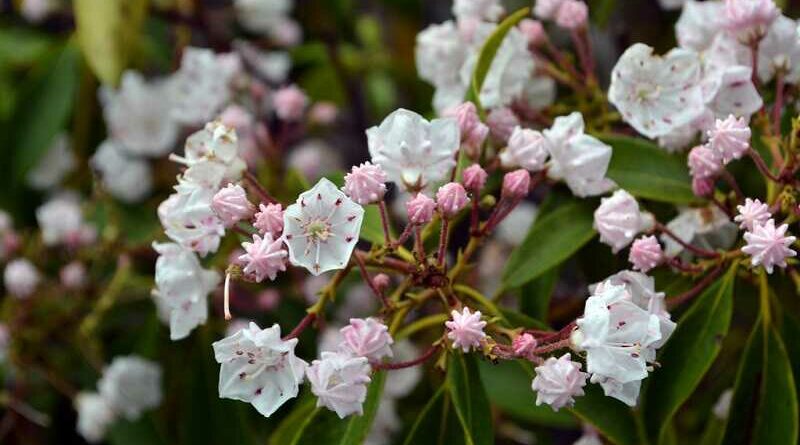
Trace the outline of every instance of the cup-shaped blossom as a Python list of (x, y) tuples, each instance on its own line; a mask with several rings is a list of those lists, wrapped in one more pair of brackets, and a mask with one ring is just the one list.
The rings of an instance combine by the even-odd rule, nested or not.
[(230, 227), (242, 220), (250, 218), (253, 214), (255, 209), (252, 203), (248, 200), (245, 190), (238, 184), (228, 184), (227, 186), (219, 190), (214, 196), (211, 204), (212, 208), (224, 223), (226, 227)]
[(417, 113), (403, 109), (398, 109), (385, 118), (380, 125), (367, 130), (368, 144), (372, 162), (381, 166), (386, 173), (389, 180), (412, 190), (418, 190), (434, 182), (444, 179), (456, 164), (455, 155), (460, 145), (459, 127), (457, 121), (451, 118), (435, 119), (429, 122)]
[(39, 272), (31, 262), (26, 259), (15, 259), (6, 265), (3, 275), (5, 288), (8, 293), (18, 298), (26, 298), (33, 294), (41, 280), (41, 276)]
[(139, 418), (143, 411), (157, 407), (161, 402), (162, 397), (161, 378), (162, 372), (159, 364), (137, 356), (126, 356), (115, 358), (109, 367), (104, 370), (101, 378), (97, 384), (99, 392), (106, 400), (115, 412), (119, 413), (129, 420), (135, 420)]
[(364, 319), (354, 318), (350, 319), (350, 324), (341, 329), (342, 339), (341, 349), (350, 353), (355, 356), (365, 357), (371, 361), (378, 361), (385, 357), (393, 357), (392, 351), (390, 346), (394, 343), (388, 332), (388, 327), (379, 321), (371, 317)]
[(375, 165), (369, 162), (365, 162), (358, 166), (353, 166), (350, 173), (345, 176), (345, 184), (343, 190), (352, 200), (361, 205), (365, 205), (378, 202), (382, 200), (386, 191), (386, 187), (387, 175), (379, 165)]
[(679, 48), (671, 51), (662, 57), (653, 54), (653, 48), (643, 44), (637, 43), (628, 48), (619, 59), (612, 72), (608, 100), (617, 107), (625, 121), (646, 137), (653, 138), (663, 136), (694, 121), (705, 111), (705, 101), (700, 82), (701, 71), (700, 60), (697, 53)]
[(768, 205), (757, 199), (746, 198), (744, 204), (737, 206), (738, 213), (733, 220), (740, 223), (740, 228), (752, 231), (757, 226), (765, 224), (768, 220), (772, 218)]
[(440, 187), (436, 195), (436, 200), (437, 208), (444, 218), (448, 219), (453, 217), (467, 205), (469, 201), (466, 191), (462, 185), (455, 182), (451, 182)]
[(288, 206), (284, 213), (284, 239), (289, 251), (289, 261), (294, 265), (304, 267), (315, 276), (327, 271), (346, 267), (359, 236), (364, 213), (364, 209), (349, 198), (327, 179), (323, 177), (313, 188), (301, 194), (295, 204)]
[(473, 158), (478, 156), (482, 145), (489, 133), (489, 127), (481, 121), (474, 103), (468, 101), (461, 104), (445, 114), (455, 118), (459, 127), (462, 147), (464, 146), (468, 154)]
[(742, 157), (750, 146), (751, 131), (745, 118), (737, 118), (730, 114), (726, 119), (716, 119), (714, 127), (707, 132), (709, 140), (708, 142), (711, 148), (717, 151), (722, 157), (722, 161), (726, 164), (731, 161)]
[(615, 253), (627, 246), (640, 231), (647, 229), (652, 225), (652, 218), (649, 214), (641, 212), (636, 199), (625, 190), (617, 190), (611, 197), (603, 198), (600, 205), (594, 213), (594, 226), (600, 235), (600, 241), (612, 247), (612, 251)]
[(260, 211), (255, 214), (255, 221), (253, 225), (261, 234), (272, 233), (274, 238), (278, 236), (283, 232), (284, 218), (284, 214), (281, 204), (276, 203), (274, 204), (260, 204), (259, 209)]
[(219, 396), (252, 404), (263, 416), (268, 417), (287, 401), (297, 396), (307, 364), (295, 356), (296, 339), (281, 340), (280, 328), (277, 324), (262, 330), (254, 323), (250, 323), (248, 327), (212, 344), (216, 361), (221, 364), (219, 379)]
[(530, 174), (526, 169), (520, 169), (504, 174), (501, 192), (501, 197), (509, 200), (516, 201), (523, 199), (528, 195), (530, 188), (531, 181)]
[(751, 256), (751, 264), (754, 266), (762, 265), (770, 275), (773, 271), (775, 265), (785, 269), (787, 258), (796, 256), (796, 252), (789, 247), (794, 243), (797, 237), (786, 235), (789, 226), (786, 223), (776, 227), (774, 220), (770, 218), (763, 224), (755, 225), (752, 230), (745, 233), (744, 238), (747, 244), (742, 249), (743, 252)]
[(563, 0), (556, 13), (555, 17), (555, 21), (557, 25), (565, 29), (574, 30), (585, 27), (588, 19), (588, 6), (582, 0)]
[(507, 147), (500, 155), (501, 164), (505, 167), (521, 167), (535, 173), (543, 169), (548, 156), (547, 142), (543, 134), (538, 131), (517, 126), (514, 129), (508, 141)]
[(473, 164), (463, 170), (462, 175), (462, 181), (465, 188), (466, 189), (474, 193), (479, 191), (484, 187), (488, 177), (488, 173), (478, 164)]
[(773, 0), (725, 0), (724, 12), (722, 20), (722, 25), (730, 32), (738, 36), (740, 40), (747, 44), (750, 39), (763, 37), (766, 30), (780, 14), (780, 11), (775, 4)]
[(655, 236), (644, 236), (634, 241), (629, 252), (629, 259), (634, 269), (645, 273), (659, 265), (665, 258), (662, 249)]
[(295, 85), (291, 85), (280, 89), (275, 92), (273, 98), (273, 104), (277, 115), (281, 120), (288, 121), (296, 121), (301, 119), (308, 104), (309, 100), (305, 93)]
[(473, 348), (479, 348), (486, 335), (483, 330), (487, 323), (481, 320), (482, 315), (480, 311), (471, 312), (468, 307), (464, 307), (461, 313), (455, 310), (451, 311), (452, 320), (444, 322), (448, 330), (447, 336), (452, 342), (452, 348), (461, 348), (463, 352), (467, 352)]
[(558, 358), (550, 357), (541, 365), (535, 368), (536, 376), (532, 382), (531, 387), (537, 394), (536, 406), (547, 403), (553, 410), (557, 411), (565, 406), (569, 407), (574, 404), (574, 397), (584, 395), (583, 388), (589, 375), (581, 370), (581, 364), (571, 360), (571, 354), (567, 353)]
[(311, 385), (311, 392), (318, 397), (317, 407), (323, 406), (335, 412), (341, 419), (353, 414), (363, 415), (363, 404), (366, 398), (367, 390), (367, 385), (371, 380), (369, 376), (370, 368), (366, 357), (354, 357), (346, 353), (325, 351), (321, 353), (321, 359), (314, 360), (306, 372), (307, 377)]
[(423, 193), (417, 193), (414, 197), (406, 202), (406, 209), (409, 223), (417, 225), (426, 224), (432, 220), (434, 211), (436, 207), (436, 202), (425, 194)]
[(246, 274), (253, 277), (255, 281), (260, 282), (267, 278), (274, 280), (278, 272), (286, 270), (286, 259), (288, 255), (283, 245), (283, 240), (279, 238), (275, 239), (271, 233), (265, 233), (262, 239), (258, 234), (254, 234), (252, 242), (243, 242), (242, 247), (245, 252), (238, 258), (244, 266), (243, 271)]

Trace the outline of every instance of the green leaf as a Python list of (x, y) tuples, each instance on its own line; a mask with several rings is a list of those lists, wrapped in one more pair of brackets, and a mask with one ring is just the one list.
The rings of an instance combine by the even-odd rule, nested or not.
[(53, 42), (46, 34), (23, 28), (7, 28), (0, 29), (0, 66), (7, 67), (13, 67), (30, 65), (43, 56), (51, 47)]
[(378, 244), (383, 245), (385, 242), (380, 212), (376, 205), (369, 205), (364, 207), (365, 211), (360, 234), (360, 237), (369, 241), (374, 244)]
[(463, 431), (453, 410), (451, 397), (445, 385), (441, 385), (420, 412), (412, 425), (410, 430), (403, 443), (405, 445), (445, 445), (465, 443)]
[(109, 430), (107, 439), (109, 444), (114, 445), (138, 445), (142, 444), (155, 445), (165, 444), (165, 442), (155, 427), (152, 417), (148, 414), (134, 422), (123, 419), (117, 420)]
[(560, 271), (558, 267), (554, 267), (535, 279), (525, 284), (520, 288), (518, 301), (521, 312), (538, 320), (547, 320), (548, 311), (552, 294), (559, 279)]
[(536, 406), (536, 395), (530, 388), (534, 374), (529, 362), (515, 361), (504, 361), (494, 364), (484, 361), (479, 362), (479, 368), (481, 379), (485, 388), (492, 388), (487, 392), (490, 402), (508, 415), (520, 421), (548, 427), (556, 427), (568, 429), (579, 426), (574, 417), (564, 410), (556, 412), (547, 405)]
[(453, 353), (448, 362), (447, 385), (456, 415), (464, 433), (465, 443), (469, 445), (490, 445), (494, 443), (494, 438), (490, 406), (478, 371), (475, 356), (467, 354)]
[(611, 162), (608, 169), (607, 176), (616, 182), (620, 187), (635, 196), (652, 200), (680, 204), (698, 202), (691, 189), (691, 180), (684, 156), (668, 153), (651, 143), (642, 139), (616, 135), (599, 135), (600, 140), (613, 147)]
[(579, 200), (575, 198), (570, 198), (546, 214), (540, 214), (536, 221), (523, 242), (512, 254), (505, 268), (503, 276), (503, 284), (505, 288), (515, 288), (529, 282), (562, 263), (594, 237), (593, 220), (594, 207), (592, 201)]
[(636, 421), (630, 408), (618, 400), (605, 396), (602, 390), (598, 385), (591, 384), (584, 387), (585, 395), (576, 398), (575, 406), (569, 410), (584, 421), (591, 424), (613, 443), (619, 445), (635, 445), (640, 443), (637, 433)]
[(284, 419), (270, 439), (270, 445), (312, 445), (322, 443), (328, 445), (357, 445), (362, 444), (370, 430), (380, 402), (386, 372), (377, 372), (372, 375), (372, 381), (369, 386), (367, 397), (363, 406), (363, 416), (353, 415), (341, 420), (334, 412), (327, 409), (315, 407), (316, 400), (311, 397), (299, 403), (291, 413)]
[(64, 129), (70, 116), (77, 91), (79, 71), (78, 66), (78, 54), (74, 46), (67, 44), (46, 65), (40, 75), (30, 81), (29, 89), (20, 99), (13, 141), (15, 145), (14, 160), (14, 176), (17, 181), (23, 180), (29, 171), (50, 147), (55, 136)]
[(507, 17), (497, 26), (481, 48), (475, 68), (473, 72), (471, 87), (467, 94), (466, 100), (472, 101), (483, 114), (483, 110), (479, 98), (479, 94), (496, 54), (507, 34), (518, 22), (529, 15), (530, 7), (524, 7)]
[(139, 42), (138, 36), (147, 11), (147, 0), (74, 0), (73, 4), (77, 35), (83, 54), (92, 70), (103, 83), (116, 85), (123, 71), (128, 65), (135, 44)]
[(795, 444), (798, 440), (798, 403), (795, 383), (788, 354), (780, 336), (775, 327), (766, 324), (759, 320), (753, 330), (742, 357), (742, 363), (738, 372), (722, 445), (749, 444)]
[(647, 435), (655, 444), (662, 440), (666, 425), (670, 424), (672, 417), (698, 386), (701, 380), (712, 364), (721, 348), (722, 340), (728, 331), (732, 312), (734, 283), (737, 264), (734, 264), (726, 274), (703, 292), (680, 320), (670, 339), (662, 349), (658, 358), (661, 365), (648, 379), (643, 395), (643, 416)]

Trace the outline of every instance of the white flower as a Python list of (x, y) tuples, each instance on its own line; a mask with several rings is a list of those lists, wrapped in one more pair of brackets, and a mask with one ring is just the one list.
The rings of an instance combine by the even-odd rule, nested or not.
[(50, 189), (56, 186), (71, 172), (75, 169), (77, 162), (75, 155), (72, 151), (69, 136), (63, 133), (55, 137), (50, 147), (33, 168), (29, 172), (27, 176), (27, 182), (33, 189), (42, 190)]
[(78, 415), (78, 419), (76, 428), (78, 432), (84, 439), (90, 443), (97, 443), (103, 440), (109, 427), (116, 419), (116, 414), (106, 399), (98, 393), (82, 392), (76, 396), (74, 404)]
[(172, 160), (184, 164), (189, 167), (184, 173), (184, 178), (190, 181), (197, 182), (209, 188), (218, 189), (223, 179), (231, 181), (238, 180), (246, 166), (245, 162), (241, 158), (236, 130), (217, 121), (213, 121), (206, 124), (204, 128), (190, 135), (186, 140), (184, 157), (171, 156)]
[(219, 274), (213, 271), (203, 269), (196, 256), (193, 252), (177, 244), (171, 243), (160, 244), (154, 243), (153, 247), (160, 255), (156, 262), (155, 282), (157, 288), (152, 292), (164, 311), (169, 313), (170, 335), (171, 340), (178, 340), (186, 337), (197, 326), (205, 322), (207, 318), (207, 295), (216, 288), (220, 280)]
[(123, 75), (118, 89), (114, 90), (107, 87), (101, 87), (100, 95), (105, 119), (110, 137), (120, 144), (121, 148), (129, 154), (137, 156), (145, 156), (160, 157), (172, 151), (180, 128), (172, 115), (174, 83), (170, 80), (160, 80), (147, 82), (140, 73), (133, 71), (126, 71)]
[(347, 264), (358, 240), (364, 212), (363, 208), (351, 200), (330, 181), (323, 178), (311, 189), (301, 194), (296, 203), (287, 207), (284, 213), (284, 238), (289, 251), (289, 261), (294, 265), (304, 267), (315, 276), (327, 271), (344, 268)]
[[(440, 24), (430, 25), (416, 36), (415, 57), (417, 71), (420, 78), (429, 82), (438, 88), (453, 86), (460, 88), (459, 72), (467, 56), (467, 47), (453, 21), (447, 21)], [(463, 100), (463, 91), (461, 95)]]
[(80, 203), (70, 195), (63, 195), (52, 198), (36, 210), (36, 218), (42, 233), (42, 240), (45, 245), (50, 246), (78, 241), (84, 226), (82, 213)]
[(112, 196), (125, 202), (131, 203), (141, 201), (150, 193), (152, 186), (152, 173), (150, 165), (144, 160), (130, 157), (125, 154), (117, 143), (111, 140), (106, 140), (100, 146), (91, 159), (90, 163), (93, 168), (97, 170), (105, 188)]
[(31, 262), (26, 259), (22, 258), (9, 262), (5, 267), (3, 276), (5, 288), (8, 293), (18, 298), (27, 298), (33, 293), (41, 280), (41, 276), (39, 272)]
[(513, 131), (510, 137), (505, 151), (500, 154), (500, 160), (504, 167), (508, 168), (519, 166), (533, 172), (539, 171), (543, 169), (548, 155), (546, 140), (541, 132), (516, 126)]
[(454, 0), (452, 9), (453, 15), (458, 19), (471, 19), (491, 21), (496, 21), (504, 13), (504, 9), (499, 0)]
[(167, 236), (172, 240), (204, 256), (211, 252), (216, 252), (219, 246), (221, 238), (225, 233), (224, 223), (214, 211), (211, 206), (214, 193), (214, 189), (207, 189), (190, 182), (183, 181), (175, 188), (178, 192), (173, 194), (158, 206), (158, 215)]
[(285, 82), (292, 67), (292, 62), (291, 57), (288, 52), (282, 51), (262, 51), (256, 46), (249, 42), (242, 40), (236, 40), (233, 45), (236, 49), (248, 63), (252, 65), (256, 72), (271, 82), (281, 84)]
[(451, 118), (435, 119), (429, 122), (417, 113), (403, 109), (398, 109), (385, 118), (380, 125), (367, 130), (368, 143), (372, 162), (381, 166), (390, 180), (407, 188), (423, 188), (435, 182), (445, 179), (450, 171), (456, 164), (455, 156), (459, 148), (460, 142), (459, 128), (456, 120)]
[(172, 112), (173, 118), (187, 125), (200, 125), (211, 120), (221, 111), (231, 98), (232, 94), (230, 85), (235, 76), (241, 71), (241, 61), (236, 53), (215, 54), (212, 50), (190, 47), (184, 50), (181, 61), (181, 67), (175, 74), (176, 102)]
[(642, 381), (636, 380), (623, 383), (613, 378), (599, 374), (592, 374), (589, 382), (601, 385), (606, 396), (617, 399), (630, 406), (635, 406), (637, 403)]
[(660, 318), (634, 303), (626, 287), (607, 282), (596, 288), (594, 294), (587, 299), (583, 316), (577, 320), (580, 335), (573, 335), (580, 339), (577, 346), (586, 352), (587, 372), (593, 374), (592, 381), (602, 384), (608, 395), (617, 398), (630, 405), (635, 404), (635, 396), (632, 401), (627, 391), (632, 388), (623, 385), (639, 382), (648, 375), (648, 362), (655, 358), (655, 345), (662, 341)]
[[(719, 209), (714, 206), (682, 209), (676, 217), (667, 224), (667, 228), (683, 240), (697, 247), (709, 250), (720, 248), (726, 249), (731, 246), (738, 236), (737, 226)], [(670, 237), (662, 234), (660, 239), (664, 246), (664, 252), (666, 256), (673, 257), (683, 252), (684, 248), (681, 244)]]
[(551, 159), (548, 174), (552, 179), (563, 179), (574, 195), (581, 197), (600, 195), (611, 189), (614, 185), (613, 181), (605, 177), (612, 154), (612, 148), (592, 136), (584, 134), (584, 127), (583, 116), (578, 112), (574, 112), (569, 115), (556, 118), (552, 127), (542, 132), (547, 140)]
[(296, 338), (284, 341), (280, 335), (280, 327), (276, 324), (269, 328), (261, 330), (255, 323), (250, 323), (249, 328), (241, 330), (235, 334), (212, 344), (216, 361), (221, 364), (219, 383), (219, 396), (250, 403), (264, 416), (268, 417), (287, 401), (297, 396), (299, 385), (302, 381), (307, 364), (295, 356)]
[(364, 319), (354, 318), (350, 320), (350, 324), (340, 330), (343, 339), (340, 350), (348, 352), (352, 355), (365, 357), (371, 361), (379, 361), (385, 357), (393, 357), (391, 346), (394, 342), (391, 336), (389, 335), (387, 326), (373, 317)]
[(611, 74), (611, 85), (609, 91), (609, 101), (617, 107), (625, 120), (641, 134), (650, 138), (656, 138), (693, 121), (704, 111), (704, 103), (700, 80), (700, 60), (695, 52), (679, 48), (674, 49), (662, 57), (653, 55), (653, 48), (643, 44), (637, 43), (627, 49), (619, 59)]
[(758, 48), (758, 75), (762, 82), (767, 83), (773, 78), (778, 70), (783, 70), (785, 74), (785, 82), (794, 83), (800, 81), (800, 41), (797, 37), (797, 22), (785, 16), (781, 15), (773, 22)]
[(101, 395), (115, 411), (129, 420), (135, 420), (139, 418), (143, 411), (157, 407), (161, 402), (162, 397), (161, 380), (162, 372), (159, 364), (139, 357), (131, 355), (132, 356), (116, 357), (110, 366), (105, 369), (102, 376), (97, 385)]
[(276, 29), (285, 21), (289, 20), (289, 15), (293, 6), (293, 0), (235, 0), (234, 5), (238, 20), (244, 28), (253, 32), (275, 37)]
[(631, 243), (636, 235), (644, 230), (648, 230), (653, 225), (653, 219), (651, 215), (640, 211), (638, 203), (634, 197), (624, 190), (618, 190), (610, 197), (601, 199), (601, 203), (594, 213), (594, 226), (600, 235), (600, 241), (612, 247), (613, 254), (617, 252)]
[(582, 365), (571, 360), (570, 354), (566, 353), (559, 358), (549, 357), (542, 365), (535, 367), (536, 375), (532, 382), (531, 389), (537, 393), (536, 405), (549, 404), (555, 412), (566, 406), (572, 406), (574, 402), (574, 397), (584, 395), (583, 387), (585, 386), (588, 375), (580, 370)]
[(712, 412), (714, 416), (721, 420), (726, 420), (728, 417), (731, 403), (733, 395), (733, 388), (728, 388), (722, 393), (712, 408)]
[(711, 44), (715, 35), (721, 32), (724, 6), (723, 1), (705, 1), (687, 0), (684, 6), (680, 16), (675, 26), (675, 32), (678, 43), (681, 47), (698, 51), (706, 50)]
[(46, 19), (50, 14), (57, 10), (60, 6), (59, 2), (52, 0), (22, 0), (20, 7), (20, 14), (27, 20), (33, 23), (39, 23)]
[(369, 376), (370, 368), (366, 357), (354, 357), (346, 353), (328, 352), (321, 352), (321, 359), (315, 360), (306, 372), (311, 386), (312, 393), (318, 397), (317, 407), (325, 407), (336, 412), (340, 419), (352, 414), (362, 415), (367, 392), (367, 385), (371, 380)]

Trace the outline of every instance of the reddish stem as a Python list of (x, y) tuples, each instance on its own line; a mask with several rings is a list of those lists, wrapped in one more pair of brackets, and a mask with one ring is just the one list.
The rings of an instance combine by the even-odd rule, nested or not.
[(364, 279), (376, 297), (378, 297), (386, 308), (390, 307), (390, 302), (383, 293), (377, 286), (367, 270), (364, 261), (359, 252), (355, 252), (353, 256), (359, 268), (361, 274)]
[(381, 200), (378, 204), (380, 212), (380, 215), (385, 242), (387, 246), (391, 246), (392, 244), (390, 232), (389, 227), (388, 217), (388, 213), (386, 207), (385, 201)]
[(711, 284), (720, 274), (722, 271), (722, 266), (720, 263), (712, 272), (707, 275), (691, 289), (682, 294), (668, 300), (667, 305), (672, 308), (681, 304), (695, 297)]
[(268, 191), (261, 185), (256, 177), (249, 171), (245, 170), (243, 174), (243, 178), (248, 182), (259, 196), (261, 200), (270, 203), (278, 203), (278, 201), (270, 195)]
[(311, 325), (311, 324), (317, 317), (315, 313), (307, 313), (305, 316), (291, 332), (282, 339), (282, 340), (286, 341), (299, 336), (305, 329)]
[(438, 259), (437, 257), (439, 268), (444, 267), (445, 263), (445, 257), (448, 241), (449, 224), (449, 220), (443, 217), (441, 221), (441, 227), (439, 244), (438, 253)]
[(665, 234), (676, 241), (682, 246), (691, 252), (699, 256), (710, 258), (718, 258), (719, 254), (716, 252), (709, 251), (692, 245), (678, 237), (677, 235), (665, 226), (657, 222), (655, 225), (655, 230), (659, 231)]
[(425, 362), (433, 356), (438, 349), (438, 345), (432, 345), (431, 347), (418, 357), (412, 360), (403, 362), (387, 363), (376, 363), (372, 364), (373, 369), (378, 370), (394, 370), (406, 368), (415, 366)]

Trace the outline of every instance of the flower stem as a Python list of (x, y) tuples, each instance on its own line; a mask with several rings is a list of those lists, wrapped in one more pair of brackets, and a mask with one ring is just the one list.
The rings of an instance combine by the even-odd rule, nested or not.
[(298, 337), (306, 328), (310, 326), (312, 322), (316, 319), (317, 315), (314, 313), (307, 313), (294, 329), (281, 340), (286, 341)]
[(446, 218), (442, 218), (441, 223), (441, 227), (437, 261), (440, 268), (443, 268), (445, 265), (445, 258), (448, 241), (449, 229), (449, 220)]
[(432, 345), (431, 347), (418, 357), (410, 361), (390, 363), (376, 363), (372, 365), (373, 369), (378, 370), (396, 370), (415, 366), (423, 363), (433, 356), (440, 347), (437, 345)]
[(667, 303), (670, 308), (678, 306), (685, 302), (690, 300), (699, 294), (709, 286), (722, 272), (722, 264), (719, 265), (707, 275), (692, 288), (682, 294), (668, 300)]
[(243, 173), (243, 177), (248, 184), (250, 184), (253, 189), (259, 196), (261, 200), (270, 203), (279, 203), (276, 199), (270, 195), (268, 191), (261, 185), (256, 177), (249, 171), (245, 170)]
[(706, 250), (692, 245), (685, 241), (679, 237), (673, 232), (665, 226), (660, 223), (656, 222), (655, 225), (655, 230), (663, 233), (673, 239), (685, 248), (696, 255), (708, 258), (718, 258), (720, 255), (716, 252)]
[(367, 270), (364, 261), (359, 252), (354, 252), (353, 256), (363, 278), (366, 282), (376, 297), (380, 299), (382, 303), (385, 308), (389, 308), (391, 306), (391, 302), (387, 299), (382, 290), (378, 288), (374, 281)]
[(385, 202), (386, 201), (382, 200), (378, 203), (383, 232), (386, 246), (391, 246), (392, 244), (391, 236), (389, 227), (388, 214)]

